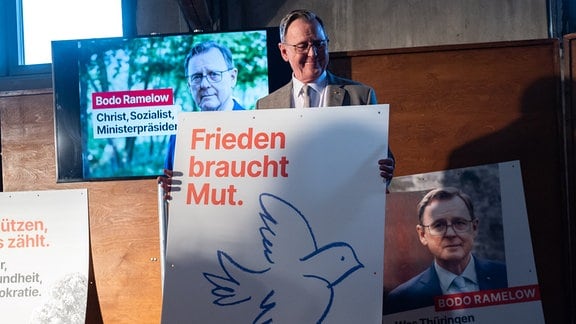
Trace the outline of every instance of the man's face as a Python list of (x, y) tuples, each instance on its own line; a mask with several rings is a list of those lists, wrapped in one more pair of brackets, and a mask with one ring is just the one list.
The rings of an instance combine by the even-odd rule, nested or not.
[(328, 47), (326, 46), (322, 49), (317, 49), (312, 46), (306, 53), (298, 53), (294, 47), (286, 44), (296, 45), (305, 44), (310, 42), (328, 40), (322, 27), (316, 20), (310, 21), (303, 19), (297, 19), (290, 24), (287, 29), (284, 42), (287, 44), (280, 43), (279, 46), (283, 59), (289, 63), (293, 71), (295, 78), (305, 83), (311, 82), (319, 77), (325, 70), (328, 64)]
[[(212, 111), (216, 110), (231, 109), (233, 102), (232, 98), (233, 88), (236, 84), (237, 70), (233, 69), (229, 70), (222, 54), (217, 48), (211, 48), (206, 52), (195, 55), (189, 61), (187, 69), (188, 83), (193, 99), (202, 111)], [(222, 79), (217, 82), (210, 79), (208, 74), (221, 72)], [(202, 76), (198, 83), (192, 82), (190, 77), (194, 75)]]
[[(422, 219), (422, 226), (418, 224), (417, 229), (421, 243), (428, 248), (435, 258), (439, 265), (448, 270), (455, 272), (456, 268), (461, 272), (468, 263), (475, 238), (477, 234), (478, 224), (478, 219), (471, 222), (471, 217), (467, 208), (463, 200), (459, 197), (454, 197), (448, 200), (434, 200), (425, 208)], [(439, 224), (438, 222), (450, 225), (455, 223), (468, 224), (468, 230), (464, 231), (455, 231), (454, 226), (447, 226), (444, 235), (432, 235), (430, 232), (430, 227), (424, 227), (430, 225)]]

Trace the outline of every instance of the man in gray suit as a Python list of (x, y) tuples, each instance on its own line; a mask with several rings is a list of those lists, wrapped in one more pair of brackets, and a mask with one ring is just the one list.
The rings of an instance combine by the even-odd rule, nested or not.
[[(333, 75), (327, 69), (329, 59), (328, 46), (329, 40), (322, 21), (316, 14), (308, 10), (294, 10), (285, 16), (280, 22), (280, 39), (279, 48), (283, 59), (290, 64), (293, 74), (290, 82), (267, 96), (258, 100), (255, 109), (282, 108), (296, 108), (377, 104), (375, 91), (369, 86)], [(387, 158), (378, 161), (381, 176), (389, 183), (393, 175), (395, 162), (392, 154), (389, 149)]]

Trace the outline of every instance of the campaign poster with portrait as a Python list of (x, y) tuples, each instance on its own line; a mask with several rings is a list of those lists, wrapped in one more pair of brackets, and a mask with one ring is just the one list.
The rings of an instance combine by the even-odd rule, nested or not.
[(377, 161), (387, 156), (388, 128), (388, 105), (190, 113), (180, 114), (174, 180), (180, 188), (173, 190), (169, 208), (165, 279), (163, 298), (162, 323), (381, 323), (385, 196), (386, 184), (380, 176)]
[[(383, 323), (544, 323), (544, 319), (532, 247), (519, 160), (501, 163), (397, 177), (391, 183), (386, 209)], [(452, 188), (469, 196), (472, 209), (447, 205), (451, 198), (444, 200), (444, 209), (436, 209), (434, 216), (424, 216), (420, 221), (418, 205), (425, 195), (438, 188)], [(443, 264), (454, 265), (465, 258), (469, 251), (474, 261), (463, 271), (468, 283), (463, 289), (455, 288), (450, 281), (456, 276), (438, 265)], [(423, 232), (423, 238), (417, 230), (418, 224)], [(464, 202), (458, 195), (453, 201)]]
[[(153, 177), (162, 174), (169, 136), (176, 133), (178, 113), (182, 111), (199, 111), (200, 107), (194, 102), (187, 80), (185, 64), (187, 56), (192, 47), (202, 42), (213, 41), (230, 50), (236, 67), (240, 71), (232, 94), (236, 102), (246, 109), (254, 109), (256, 100), (268, 94), (268, 54), (266, 29), (245, 31), (198, 34), (152, 35), (146, 37), (93, 39), (77, 41), (78, 78), (79, 120), (66, 121), (80, 124), (83, 173), (82, 178), (91, 180)], [(59, 124), (56, 131), (63, 131), (68, 125)], [(64, 95), (57, 93), (56, 100), (64, 100)], [(62, 108), (57, 103), (57, 114), (62, 113)]]
[(43, 323), (84, 323), (86, 311), (89, 260), (88, 207), (87, 189), (73, 189), (67, 190), (12, 192), (0, 192), (0, 306), (1, 322), (14, 324)]

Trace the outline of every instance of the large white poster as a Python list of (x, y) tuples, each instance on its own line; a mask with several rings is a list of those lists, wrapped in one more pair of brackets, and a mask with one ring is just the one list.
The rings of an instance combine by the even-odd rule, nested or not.
[(165, 281), (162, 320), (166, 323), (380, 323), (382, 307), (385, 183), (379, 175), (377, 160), (387, 156), (388, 105), (337, 107), (300, 110), (290, 109), (220, 112), (180, 113), (175, 166), (175, 181), (180, 182), (180, 190), (173, 191), (169, 214)]
[[(505, 324), (544, 323), (544, 320), (525, 204), (520, 164), (517, 160), (502, 163), (398, 177), (393, 180), (387, 197), (384, 283), (385, 293), (383, 323), (472, 323)], [(457, 274), (461, 274), (465, 285), (457, 286)]]
[(88, 212), (87, 191), (83, 189), (71, 190), (20, 192), (0, 192), (0, 311), (2, 323), (84, 323), (85, 319), (88, 281), (89, 254), (88, 233)]

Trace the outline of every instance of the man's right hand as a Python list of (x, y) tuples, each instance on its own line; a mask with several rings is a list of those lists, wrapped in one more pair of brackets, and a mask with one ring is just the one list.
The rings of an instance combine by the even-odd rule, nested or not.
[(172, 171), (174, 170), (164, 169), (163, 171), (164, 175), (157, 178), (158, 183), (162, 186), (164, 193), (164, 200), (172, 200), (171, 192), (180, 190), (181, 180), (174, 180), (174, 175), (181, 175), (181, 173)]

